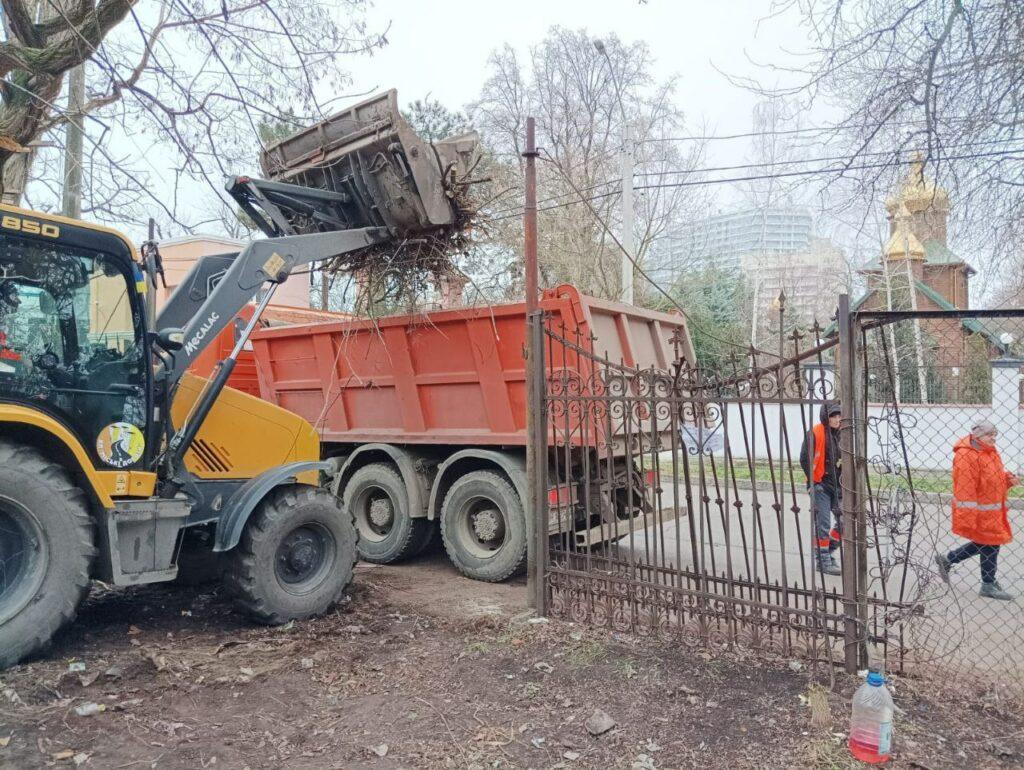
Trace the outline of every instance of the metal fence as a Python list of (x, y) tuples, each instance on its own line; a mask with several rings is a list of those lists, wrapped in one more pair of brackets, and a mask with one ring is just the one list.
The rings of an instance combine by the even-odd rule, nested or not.
[[(934, 561), (964, 542), (950, 531), (953, 446), (982, 418), (999, 426), (998, 448), (1009, 472), (1024, 472), (1024, 426), (1021, 421), (1024, 312), (852, 313), (842, 304), (837, 334), (823, 340), (820, 328), (793, 332), (780, 311), (776, 354), (747, 351), (713, 363), (685, 360), (679, 345), (670, 367), (637, 369), (594, 349), (595, 339), (568, 333), (537, 316), (533, 347), (542, 347), (539, 403), (543, 406), (534, 448), (547, 465), (535, 478), (538, 519), (544, 610), (572, 620), (693, 645), (735, 645), (841, 664), (851, 671), (876, 662), (903, 673), (943, 672), (974, 676), (1024, 692), (1024, 615), (1018, 604), (979, 596), (979, 556), (954, 566), (947, 586)], [(842, 410), (841, 538), (830, 544), (842, 575), (825, 574), (800, 453), (823, 404), (834, 400)], [(1012, 543), (999, 550), (998, 577), (1006, 590), (1024, 590), (1024, 560)], [(1007, 494), (1010, 520), (1024, 509), (1024, 489), (1016, 487)]]
[[(841, 578), (824, 573), (799, 451), (823, 404), (838, 396), (826, 369), (836, 341), (821, 341), (820, 332), (779, 334), (778, 355), (736, 354), (710, 365), (684, 359), (680, 344), (668, 369), (630, 367), (594, 349), (595, 340), (549, 326), (534, 335), (543, 348), (544, 430), (536, 431), (548, 468), (538, 481), (547, 493), (539, 528), (549, 534), (543, 559), (546, 610), (572, 620), (697, 645), (735, 645), (828, 661), (842, 661), (859, 648), (852, 619), (857, 596), (845, 595)], [(891, 641), (884, 627), (872, 626), (865, 640), (888, 653)], [(884, 617), (882, 597), (864, 595), (873, 617)], [(837, 538), (836, 563), (855, 559), (851, 552), (841, 555)], [(788, 329), (781, 314), (779, 328)]]
[[(954, 446), (966, 440), (961, 450), (973, 455), (982, 446), (970, 437), (971, 427), (986, 419), (1000, 430), (995, 447), (1007, 472), (1020, 475), (1024, 467), (1024, 432), (1021, 383), (1024, 311), (922, 311), (914, 312), (861, 312), (852, 316), (859, 463), (855, 492), (866, 523), (863, 547), (868, 566), (863, 587), (913, 611), (888, 616), (885, 622), (903, 626), (906, 669), (918, 674), (935, 673), (949, 683), (965, 678), (1024, 694), (1024, 613), (1018, 603), (979, 596), (982, 585), (982, 555), (1003, 587), (1011, 595), (1024, 590), (1024, 556), (1014, 542), (973, 555), (975, 546), (953, 554), (965, 559), (951, 568), (948, 585), (936, 563), (936, 555), (947, 556), (970, 541), (952, 532)], [(1024, 511), (1024, 487), (1007, 489), (1005, 515), (1010, 528)], [(980, 478), (977, 462), (961, 466), (961, 495), (987, 482)], [(1004, 513), (998, 503), (990, 503), (977, 514), (998, 531)], [(1001, 537), (996, 534), (974, 538), (993, 543)]]

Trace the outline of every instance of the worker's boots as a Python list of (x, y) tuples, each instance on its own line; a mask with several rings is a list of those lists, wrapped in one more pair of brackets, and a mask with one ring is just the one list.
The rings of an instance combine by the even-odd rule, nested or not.
[(823, 552), (819, 554), (819, 559), (820, 571), (825, 575), (838, 576), (842, 574), (840, 566), (829, 552)]
[(979, 593), (981, 597), (1004, 601), (1012, 601), (1016, 597), (1004, 590), (998, 581), (983, 582)]

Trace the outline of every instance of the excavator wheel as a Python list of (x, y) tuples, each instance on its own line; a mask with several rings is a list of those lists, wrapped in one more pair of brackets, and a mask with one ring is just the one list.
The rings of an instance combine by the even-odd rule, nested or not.
[(76, 486), (62, 466), (48, 459), (32, 447), (4, 440), (0, 444), (0, 670), (45, 647), (55, 632), (73, 619), (88, 586), (91, 564), (95, 553), (93, 529), (84, 492)]
[(261, 502), (248, 521), (239, 544), (233, 551), (226, 581), (242, 608), (258, 621), (270, 625), (282, 624), (292, 619), (304, 619), (324, 613), (339, 600), (352, 579), (356, 559), (357, 535), (352, 519), (336, 497), (323, 488), (294, 484), (277, 488)]

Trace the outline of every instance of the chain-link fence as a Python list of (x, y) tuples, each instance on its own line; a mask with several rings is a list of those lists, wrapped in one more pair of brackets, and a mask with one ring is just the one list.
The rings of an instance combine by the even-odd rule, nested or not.
[(1024, 610), (1015, 598), (1024, 590), (1024, 544), (1011, 538), (1012, 527), (1024, 525), (1024, 487), (1016, 483), (1024, 471), (1024, 430), (1021, 381), (1024, 328), (1024, 311), (866, 312), (855, 315), (853, 359), (858, 462), (854, 493), (863, 501), (866, 568), (859, 587), (907, 609), (876, 620), (901, 629), (903, 661), (908, 673), (935, 674), (948, 681), (971, 678), (1024, 693)]

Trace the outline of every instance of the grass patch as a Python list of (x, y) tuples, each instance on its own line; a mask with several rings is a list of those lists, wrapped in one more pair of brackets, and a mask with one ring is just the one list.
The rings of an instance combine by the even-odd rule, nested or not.
[(845, 744), (829, 737), (816, 740), (808, 747), (808, 766), (817, 770), (860, 770), (868, 766), (853, 758)]
[(593, 665), (607, 655), (606, 650), (602, 644), (593, 640), (585, 640), (575, 645), (568, 650), (565, 655), (566, 663), (572, 668), (583, 668)]
[(638, 669), (636, 663), (632, 660), (628, 658), (616, 658), (613, 662), (613, 667), (617, 673), (626, 679), (632, 679), (636, 677), (638, 673)]

